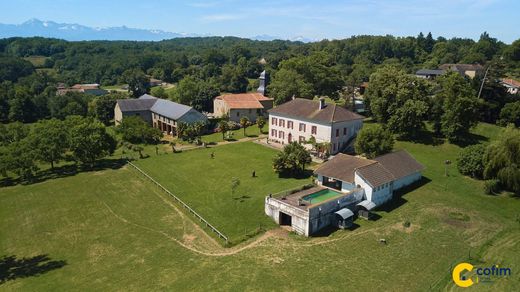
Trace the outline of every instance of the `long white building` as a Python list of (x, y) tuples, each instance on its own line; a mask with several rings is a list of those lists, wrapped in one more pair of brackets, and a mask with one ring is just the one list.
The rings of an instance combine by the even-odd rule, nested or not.
[(330, 151), (331, 154), (336, 154), (345, 148), (357, 134), (363, 124), (364, 117), (335, 104), (326, 104), (323, 98), (317, 101), (298, 98), (294, 99), (270, 110), (269, 111), (269, 141), (275, 143), (286, 144), (294, 141), (302, 143), (308, 140), (313, 136), (318, 143), (327, 142), (331, 144)]

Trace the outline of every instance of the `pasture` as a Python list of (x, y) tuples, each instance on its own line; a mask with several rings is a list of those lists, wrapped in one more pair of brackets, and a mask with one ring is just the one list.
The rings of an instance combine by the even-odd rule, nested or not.
[[(445, 178), (443, 160), (455, 160), (460, 146), (429, 141), (418, 143), (401, 141), (396, 144), (397, 149), (405, 149), (426, 166), (423, 185), (407, 192), (376, 212), (379, 218), (375, 221), (355, 220), (359, 227), (352, 231), (337, 231), (331, 234), (312, 238), (302, 238), (276, 228), (227, 249), (205, 232), (167, 196), (129, 167), (81, 173), (28, 185), (0, 188), (0, 256), (0, 289), (8, 291), (19, 290), (163, 290), (336, 290), (340, 289), (401, 291), (456, 290), (450, 279), (450, 269), (456, 263), (467, 261), (482, 266), (498, 265), (512, 268), (513, 275), (490, 284), (480, 284), (473, 290), (494, 291), (518, 291), (520, 287), (520, 199), (508, 195), (488, 196), (482, 192), (482, 182), (459, 175), (453, 163)], [(270, 168), (270, 159), (275, 152), (248, 141), (207, 149), (155, 156), (135, 162), (218, 226), (230, 233), (234, 238), (241, 239), (243, 225), (255, 229), (261, 221), (267, 229), (273, 227), (263, 213), (263, 196), (270, 192), (307, 182), (309, 179), (279, 179)], [(484, 143), (491, 141), (499, 131), (498, 127), (482, 124), (473, 132)], [(238, 176), (242, 182), (235, 194), (230, 194), (230, 176)], [(257, 171), (258, 178), (250, 178), (252, 168)], [(379, 244), (380, 238), (386, 238), (387, 245)], [(215, 151), (215, 159), (210, 158), (211, 151)]]

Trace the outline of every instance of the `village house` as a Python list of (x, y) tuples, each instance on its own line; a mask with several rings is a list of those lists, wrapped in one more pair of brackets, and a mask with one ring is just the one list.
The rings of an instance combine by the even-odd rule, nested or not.
[(416, 72), (415, 76), (421, 78), (432, 80), (442, 75), (446, 72), (445, 70), (435, 69), (421, 69)]
[(114, 110), (115, 122), (117, 126), (125, 116), (138, 116), (147, 122), (152, 126), (159, 129), (169, 135), (176, 135), (176, 130), (179, 123), (191, 124), (197, 122), (208, 123), (208, 118), (191, 107), (163, 99), (157, 98), (150, 95), (146, 94), (136, 99), (121, 99), (117, 100)]
[(503, 80), (502, 78), (500, 83), (505, 87), (506, 87), (508, 93), (511, 94), (516, 94), (519, 92), (520, 86), (520, 81), (515, 80), (510, 78), (509, 79), (505, 79), (505, 77)]
[(69, 92), (75, 92), (93, 95), (97, 96), (104, 95), (108, 93), (105, 89), (101, 89), (99, 84), (76, 84), (70, 87), (67, 87), (61, 84), (60, 84), (57, 89), (56, 95), (64, 95)]
[(351, 225), (356, 214), (366, 218), (370, 218), (370, 210), (391, 200), (395, 191), (420, 180), (424, 167), (405, 151), (398, 151), (377, 157), (373, 160), (342, 154), (337, 155), (314, 171), (316, 186), (302, 191), (290, 193), (283, 193), (279, 196), (268, 195), (265, 199), (265, 213), (281, 225), (288, 225), (298, 234), (309, 236), (328, 226), (347, 228)]
[(472, 79), (483, 71), (483, 66), (479, 64), (444, 64), (439, 66), (439, 69), (446, 71), (454, 71), (459, 73), (460, 75), (468, 77)]
[(255, 122), (259, 116), (266, 117), (267, 115), (267, 110), (273, 108), (273, 99), (266, 96), (267, 90), (268, 75), (264, 69), (259, 78), (259, 87), (256, 93), (222, 94), (214, 99), (214, 117), (228, 117), (230, 121), (239, 122), (242, 117), (247, 117), (251, 122)]
[(335, 154), (351, 146), (353, 140), (357, 135), (358, 131), (362, 128), (364, 117), (335, 104), (327, 104), (324, 99), (316, 100), (318, 101), (298, 98), (294, 99), (270, 110), (269, 111), (269, 142), (278, 143), (283, 145), (294, 141), (304, 143), (314, 136), (317, 143), (330, 143), (330, 154)]
[(214, 116), (219, 117), (228, 116), (230, 121), (239, 122), (242, 117), (247, 117), (253, 123), (259, 116), (266, 117), (267, 115), (267, 111), (273, 107), (273, 99), (267, 97), (259, 93), (241, 93), (239, 94), (226, 94), (219, 96), (214, 99)]

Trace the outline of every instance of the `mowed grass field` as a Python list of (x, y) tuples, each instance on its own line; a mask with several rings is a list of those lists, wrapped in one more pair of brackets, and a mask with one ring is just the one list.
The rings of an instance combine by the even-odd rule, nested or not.
[[(462, 261), (468, 261), (480, 266), (498, 265), (511, 268), (513, 275), (490, 284), (473, 285), (468, 291), (520, 291), (520, 199), (506, 195), (488, 196), (483, 194), (482, 183), (459, 175), (454, 165), (450, 166), (448, 177), (444, 177), (444, 159), (455, 160), (460, 147), (451, 144), (431, 145), (427, 143), (398, 142), (396, 148), (405, 149), (426, 166), (424, 184), (376, 212), (381, 217), (375, 221), (355, 220), (359, 227), (352, 231), (337, 231), (328, 236), (307, 239), (274, 229), (235, 247), (225, 248), (204, 232), (163, 193), (127, 166), (120, 169), (84, 173), (25, 186), (0, 188), (0, 255), (11, 256), (18, 260), (2, 261), (0, 290), (110, 290), (305, 290), (335, 291), (340, 290), (383, 290), (388, 291), (463, 290), (453, 286), (450, 280), (451, 266)], [(238, 167), (243, 170), (242, 188), (252, 165), (257, 165), (253, 157), (258, 153), (241, 154), (241, 149), (256, 149), (247, 142), (215, 147), (215, 161), (204, 162), (210, 153), (202, 150), (153, 157), (137, 162), (146, 168), (156, 163), (170, 173), (176, 171), (162, 166), (170, 160), (179, 163), (200, 151), (201, 170), (197, 176), (207, 176), (207, 163), (215, 163), (227, 154), (219, 153), (219, 147), (232, 147), (244, 159)], [(500, 130), (496, 127), (482, 124), (474, 132), (491, 141)], [(5, 264), (18, 269), (5, 278)], [(250, 214), (260, 219), (263, 215), (263, 204), (260, 200), (259, 214)], [(238, 202), (234, 209), (227, 209), (229, 214), (244, 215), (236, 210)], [(386, 245), (378, 243), (380, 238), (388, 240)], [(403, 227), (404, 221), (410, 221), (410, 228)], [(260, 179), (264, 174), (255, 166)]]
[[(135, 161), (134, 163), (195, 210), (214, 226), (230, 238), (231, 243), (239, 242), (263, 229), (268, 229), (275, 226), (272, 221), (264, 215), (264, 199), (270, 193), (274, 193), (311, 183), (311, 179), (308, 175), (301, 178), (280, 178), (272, 169), (272, 161), (277, 151), (252, 142), (244, 142), (203, 149), (158, 155), (150, 153), (150, 158)], [(240, 179), (240, 184), (233, 194), (231, 187), (232, 177)], [(252, 171), (256, 171), (256, 176), (252, 177)], [(210, 157), (214, 152), (214, 158)]]

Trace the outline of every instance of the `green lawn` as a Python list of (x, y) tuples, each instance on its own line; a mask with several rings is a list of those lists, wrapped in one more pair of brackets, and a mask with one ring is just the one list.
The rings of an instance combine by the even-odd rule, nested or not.
[[(280, 178), (272, 169), (272, 160), (276, 153), (275, 150), (250, 142), (241, 142), (232, 144), (211, 148), (159, 155), (151, 154), (149, 158), (136, 161), (135, 164), (192, 207), (218, 229), (229, 237), (232, 242), (238, 242), (245, 238), (246, 234), (254, 233), (257, 228), (273, 227), (274, 225), (264, 214), (264, 198), (270, 193), (274, 193), (306, 184), (310, 182), (310, 178)], [(233, 195), (231, 188), (231, 179), (237, 176), (240, 180), (240, 185)], [(256, 171), (256, 177), (252, 177), (252, 170)], [(211, 159), (211, 153), (214, 153), (214, 159)]]
[[(460, 147), (448, 144), (430, 145), (422, 143), (398, 142), (395, 148), (404, 148), (425, 165), (425, 184), (376, 212), (381, 217), (375, 221), (355, 220), (359, 227), (350, 231), (338, 231), (326, 236), (307, 239), (293, 235), (273, 235), (255, 245), (222, 248), (195, 225), (190, 216), (178, 212), (168, 197), (130, 168), (83, 173), (33, 184), (0, 188), (0, 255), (33, 260), (15, 263), (19, 268), (12, 279), (0, 284), (0, 290), (10, 291), (113, 290), (289, 290), (315, 290), (326, 291), (349, 290), (420, 291), (457, 290), (450, 281), (450, 268), (458, 262), (469, 261), (480, 266), (498, 265), (512, 268), (513, 275), (490, 284), (478, 284), (468, 291), (520, 291), (520, 199), (507, 196), (487, 196), (482, 193), (482, 182), (458, 175), (454, 164), (449, 168), (450, 177), (444, 177), (444, 159), (455, 159)], [(255, 168), (261, 181), (274, 174), (261, 171), (258, 157), (269, 156), (258, 145), (250, 143), (236, 143), (215, 148), (215, 160), (209, 158), (210, 149), (163, 155), (138, 161), (139, 165), (165, 170), (157, 176), (173, 189), (174, 184), (181, 184), (193, 189), (202, 189), (204, 194), (190, 197), (216, 206), (227, 201), (227, 207), (218, 214), (221, 218), (248, 215), (252, 221), (234, 223), (239, 225), (270, 221), (263, 216), (262, 192), (243, 202), (233, 200), (230, 192), (217, 193), (221, 186), (229, 184), (229, 175), (240, 176), (242, 183), (237, 194), (245, 193), (251, 169)], [(481, 124), (474, 132), (491, 140), (500, 130), (494, 126)], [(193, 178), (182, 174), (178, 168), (192, 172)], [(215, 185), (197, 186), (203, 181), (212, 181)], [(216, 209), (204, 209), (200, 212), (219, 213)], [(233, 230), (233, 224), (224, 222), (224, 227)], [(378, 243), (380, 238), (388, 240), (386, 245)], [(404, 221), (410, 221), (410, 228), (403, 227)], [(34, 257), (47, 254), (49, 260)], [(37, 261), (42, 262), (38, 268), (33, 268)], [(259, 206), (249, 204), (256, 199)], [(240, 157), (240, 163), (230, 156)]]
[[(268, 125), (264, 126), (264, 127), (261, 134), (260, 130), (256, 124), (246, 128), (245, 136), (244, 134), (244, 130), (242, 129), (234, 130), (230, 132), (233, 132), (231, 141), (233, 141), (248, 137), (252, 138), (257, 137), (262, 134), (267, 134), (268, 132)], [(207, 143), (216, 142), (221, 142), (225, 141), (223, 138), (222, 133), (215, 133), (211, 134), (202, 136), (202, 140)]]

